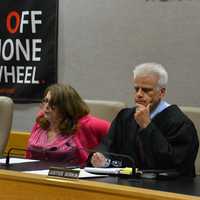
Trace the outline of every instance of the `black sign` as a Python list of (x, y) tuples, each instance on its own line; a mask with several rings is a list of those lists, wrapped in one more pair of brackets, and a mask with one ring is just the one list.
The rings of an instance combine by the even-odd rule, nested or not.
[(46, 87), (56, 82), (57, 82), (57, 41), (58, 19), (58, 0), (5, 0), (1, 0), (0, 25), (0, 95), (9, 96), (16, 102), (39, 102)]
[(50, 167), (48, 174), (48, 176), (53, 176), (67, 178), (78, 178), (80, 173), (80, 170), (70, 168), (60, 167)]

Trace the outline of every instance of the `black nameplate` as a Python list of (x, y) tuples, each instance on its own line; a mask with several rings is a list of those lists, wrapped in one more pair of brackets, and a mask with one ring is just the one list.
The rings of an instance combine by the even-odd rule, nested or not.
[(64, 177), (65, 178), (78, 178), (79, 176), (80, 170), (70, 169), (71, 168), (57, 167), (50, 167), (48, 174), (48, 176)]

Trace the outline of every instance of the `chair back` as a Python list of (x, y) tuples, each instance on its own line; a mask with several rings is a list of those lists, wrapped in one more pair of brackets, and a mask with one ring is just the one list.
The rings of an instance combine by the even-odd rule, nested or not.
[(90, 109), (90, 113), (95, 116), (100, 118), (105, 119), (109, 121), (112, 121), (117, 114), (121, 109), (125, 108), (126, 104), (124, 102), (118, 101), (114, 101), (96, 100), (85, 100)]
[[(195, 126), (198, 134), (198, 138), (200, 139), (200, 107), (184, 106), (180, 106), (180, 109), (191, 119)], [(199, 150), (197, 155), (195, 163), (196, 173), (198, 175), (200, 175), (200, 150)]]
[(13, 103), (12, 99), (8, 97), (0, 96), (0, 155), (2, 155), (6, 146), (6, 145), (8, 141), (9, 136), (12, 123), (13, 113)]

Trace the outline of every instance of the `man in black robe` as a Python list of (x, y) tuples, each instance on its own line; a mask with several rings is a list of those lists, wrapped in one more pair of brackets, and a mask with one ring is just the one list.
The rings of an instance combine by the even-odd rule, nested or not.
[[(168, 75), (165, 69), (162, 65), (155, 63), (145, 63), (135, 67), (133, 71), (134, 98), (135, 104), (135, 108), (127, 108), (120, 111), (112, 123), (109, 133), (103, 142), (104, 150), (109, 152), (128, 155), (134, 159), (136, 167), (140, 169), (169, 170), (174, 170), (184, 176), (195, 176), (195, 168), (194, 164), (198, 150), (199, 143), (197, 133), (193, 123), (176, 105), (171, 105), (163, 100), (166, 92), (166, 88), (168, 80)], [(107, 156), (97, 152), (92, 155), (91, 162), (94, 167), (120, 166), (119, 162), (111, 162), (111, 159), (106, 159)], [(124, 163), (120, 163), (124, 166), (131, 166), (134, 164), (128, 158)]]

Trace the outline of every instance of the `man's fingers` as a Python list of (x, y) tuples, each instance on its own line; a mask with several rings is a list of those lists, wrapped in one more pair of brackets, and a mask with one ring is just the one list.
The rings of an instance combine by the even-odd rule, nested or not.
[(105, 162), (105, 158), (104, 155), (98, 152), (97, 152), (95, 153), (94, 153), (91, 159), (91, 162), (94, 167), (100, 167), (104, 166)]
[(151, 109), (152, 104), (151, 103), (147, 105), (147, 110), (150, 111)]
[(93, 154), (95, 155), (93, 155), (95, 159), (98, 159), (99, 160), (103, 158), (104, 157), (101, 153), (97, 152), (95, 153)]

